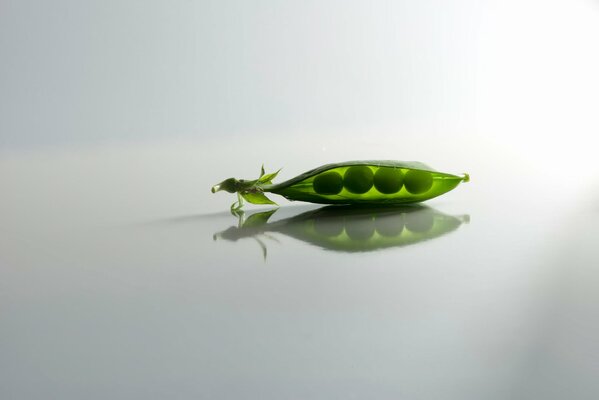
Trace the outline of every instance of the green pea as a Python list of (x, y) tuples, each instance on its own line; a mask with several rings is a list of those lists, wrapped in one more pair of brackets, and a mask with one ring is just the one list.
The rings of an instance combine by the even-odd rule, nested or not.
[(433, 182), (433, 178), (430, 172), (418, 170), (409, 170), (406, 174), (404, 180), (404, 185), (407, 191), (412, 194), (421, 194), (427, 192), (432, 186)]
[(343, 185), (343, 179), (339, 173), (334, 171), (328, 171), (320, 174), (315, 177), (313, 183), (313, 188), (316, 193), (320, 194), (329, 195), (333, 195), (337, 194), (342, 191)]
[(381, 236), (388, 237), (398, 237), (401, 233), (403, 231), (405, 222), (403, 213), (397, 213), (399, 214), (383, 215), (378, 215), (375, 220), (375, 226), (376, 230)]
[(359, 217), (346, 220), (345, 225), (345, 229), (346, 233), (350, 239), (357, 241), (363, 241), (367, 240), (373, 236), (375, 231), (374, 219), (370, 216), (366, 216), (362, 217)]
[(373, 173), (371, 169), (367, 166), (352, 166), (347, 169), (344, 176), (343, 183), (344, 186), (349, 192), (357, 194), (362, 194), (368, 192), (373, 185)]
[(398, 193), (403, 185), (403, 175), (400, 169), (390, 168), (380, 167), (374, 175), (374, 185), (377, 190), (381, 193), (386, 194)]

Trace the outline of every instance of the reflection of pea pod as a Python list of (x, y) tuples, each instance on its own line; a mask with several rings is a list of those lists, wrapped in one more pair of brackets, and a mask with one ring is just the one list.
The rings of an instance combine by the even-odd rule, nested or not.
[(444, 214), (426, 206), (415, 205), (396, 207), (377, 207), (333, 206), (325, 207), (272, 223), (266, 223), (274, 211), (254, 214), (238, 228), (233, 227), (214, 236), (230, 240), (237, 240), (244, 237), (255, 237), (266, 232), (278, 232), (329, 250), (348, 252), (370, 251), (385, 248), (403, 246), (439, 237), (456, 229), (463, 223), (469, 220), (468, 216), (456, 217)]

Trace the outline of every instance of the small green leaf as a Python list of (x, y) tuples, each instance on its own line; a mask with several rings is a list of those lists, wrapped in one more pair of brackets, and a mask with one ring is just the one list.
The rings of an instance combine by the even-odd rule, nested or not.
[(276, 205), (276, 203), (269, 199), (261, 192), (248, 192), (244, 193), (240, 193), (243, 198), (250, 203), (255, 204), (271, 204)]
[(264, 164), (262, 164), (261, 169), (260, 175), (259, 178), (262, 178), (265, 174)]
[(259, 182), (262, 183), (271, 183), (271, 182), (278, 174), (281, 170), (280, 168), (279, 170), (273, 173), (267, 174), (264, 175), (260, 177)]

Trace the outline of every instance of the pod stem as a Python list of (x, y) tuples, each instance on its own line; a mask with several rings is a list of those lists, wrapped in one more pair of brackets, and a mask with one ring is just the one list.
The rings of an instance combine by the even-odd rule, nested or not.
[(276, 203), (269, 199), (264, 195), (265, 187), (272, 186), (272, 180), (276, 177), (280, 170), (273, 173), (266, 174), (263, 166), (262, 166), (259, 178), (254, 180), (247, 180), (231, 178), (226, 179), (220, 183), (215, 185), (211, 188), (211, 192), (215, 193), (222, 190), (231, 193), (237, 193), (237, 201), (232, 204), (230, 208), (231, 211), (234, 215), (241, 210), (244, 204), (244, 200), (253, 204), (269, 204), (276, 205)]
[(466, 183), (470, 181), (470, 175), (467, 173), (462, 174), (464, 175), (462, 179), (464, 183)]

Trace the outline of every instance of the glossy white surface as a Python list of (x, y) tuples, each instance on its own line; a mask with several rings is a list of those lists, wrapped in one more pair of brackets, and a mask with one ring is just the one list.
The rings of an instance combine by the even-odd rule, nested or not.
[[(212, 235), (238, 223), (227, 211), (233, 195), (209, 193), (210, 185), (232, 173), (251, 178), (258, 172), (259, 162), (246, 155), (222, 157), (225, 144), (187, 145), (134, 146), (97, 149), (9, 154), (3, 158), (0, 257), (2, 265), (2, 391), (7, 398), (108, 398), (174, 397), (183, 398), (398, 398), (561, 398), (567, 394), (587, 399), (586, 393), (599, 393), (596, 381), (599, 276), (596, 243), (599, 214), (595, 193), (574, 185), (567, 191), (555, 191), (552, 179), (515, 165), (495, 171), (491, 160), (468, 164), (473, 181), (429, 203), (435, 210), (451, 215), (469, 214), (470, 222), (445, 235), (407, 246), (358, 253), (336, 252), (275, 232), (263, 240), (269, 249), (266, 261), (256, 240), (214, 241)], [(316, 166), (297, 155), (310, 153), (299, 144), (292, 149), (271, 145), (269, 153), (285, 157), (288, 165)], [(317, 207), (281, 202), (282, 207), (271, 219), (275, 222)], [(257, 151), (259, 146), (241, 142), (237, 148)], [(343, 149), (326, 154), (337, 161)], [(431, 151), (430, 157), (443, 160), (442, 154)], [(303, 171), (283, 172), (283, 178)], [(248, 213), (264, 209), (248, 206)]]
[[(135, 1), (0, 1), (0, 399), (44, 399), (440, 399), (599, 399), (599, 167), (597, 163), (599, 92), (599, 6), (592, 0), (326, 1)], [(330, 250), (291, 234), (289, 219), (317, 208), (281, 201), (267, 234), (233, 241), (212, 239), (238, 222), (227, 212), (233, 196), (208, 190), (226, 177), (255, 178), (262, 163), (285, 179), (325, 163), (360, 159), (419, 160), (445, 172), (470, 173), (472, 181), (427, 204), (440, 213), (470, 220), (454, 230), (414, 244), (356, 253)], [(370, 229), (371, 222), (343, 216), (344, 224)], [(264, 260), (258, 237), (269, 250)], [(247, 214), (266, 209), (249, 206)]]

